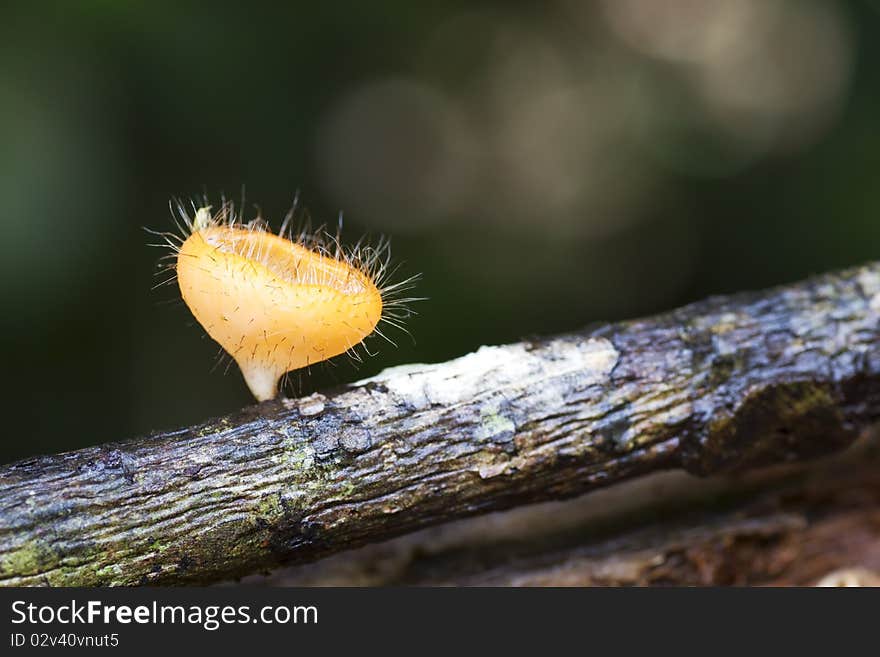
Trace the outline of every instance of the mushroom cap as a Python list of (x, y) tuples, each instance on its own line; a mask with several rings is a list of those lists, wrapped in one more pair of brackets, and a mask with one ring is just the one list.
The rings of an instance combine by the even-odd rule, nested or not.
[(382, 294), (369, 275), (343, 257), (315, 251), (272, 233), (242, 225), (211, 225), (197, 228), (181, 245), (177, 259), (177, 279), (183, 299), (201, 325), (237, 362), (253, 394), (260, 401), (273, 398), (277, 393), (278, 380), (284, 373), (320, 362), (349, 350), (373, 332), (382, 315)]

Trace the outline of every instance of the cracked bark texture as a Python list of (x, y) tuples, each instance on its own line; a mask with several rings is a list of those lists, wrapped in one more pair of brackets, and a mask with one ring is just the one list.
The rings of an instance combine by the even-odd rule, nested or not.
[(752, 471), (743, 475), (698, 479), (676, 470), (650, 475), (571, 500), (533, 505), (445, 524), (305, 564), (247, 578), (246, 584), (284, 586), (493, 586), (808, 585), (812, 584), (880, 586), (880, 445), (874, 435), (860, 446), (831, 458)]
[(814, 457), (844, 448), (880, 416), (880, 264), (876, 263), (763, 292), (712, 298), (657, 317), (596, 327), (577, 333), (480, 350), (447, 363), (398, 367), (365, 381), (302, 399), (268, 402), (204, 424), (124, 442), (17, 462), (0, 469), (0, 585), (109, 585), (205, 583), (265, 570), (285, 562), (302, 562), (448, 520), (536, 501), (569, 497), (639, 475), (677, 467), (701, 476)]

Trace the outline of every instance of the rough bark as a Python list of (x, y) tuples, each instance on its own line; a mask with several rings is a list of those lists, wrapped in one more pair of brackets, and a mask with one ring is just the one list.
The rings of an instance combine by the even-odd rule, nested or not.
[(697, 479), (675, 471), (652, 475), (568, 501), (538, 504), (451, 523), (293, 567), (245, 579), (247, 584), (285, 586), (469, 586), (473, 585), (516, 586), (773, 585), (880, 585), (880, 450), (876, 438), (863, 449), (846, 451), (846, 457), (761, 471), (744, 476)]
[(18, 462), (0, 469), (0, 584), (97, 585), (203, 583), (259, 571), (288, 561), (304, 561), (443, 521), (530, 502), (572, 496), (635, 476), (673, 467), (704, 475), (808, 458), (842, 449), (880, 415), (880, 263), (768, 291), (709, 299), (654, 318), (608, 325), (567, 335), (481, 350), (444, 364), (397, 367), (367, 381), (306, 398), (265, 403), (205, 424), (120, 443)]

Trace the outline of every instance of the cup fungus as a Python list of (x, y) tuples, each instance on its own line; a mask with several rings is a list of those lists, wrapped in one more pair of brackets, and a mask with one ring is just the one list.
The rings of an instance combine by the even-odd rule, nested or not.
[(387, 285), (389, 248), (386, 241), (375, 248), (358, 245), (350, 250), (341, 246), (338, 238), (319, 231), (290, 236), (286, 230), (291, 214), (279, 234), (270, 233), (262, 219), (244, 223), (237, 218), (231, 204), (224, 203), (219, 214), (212, 215), (209, 207), (197, 208), (193, 218), (181, 210), (183, 236), (163, 232), (167, 244), (172, 247), (172, 265), (184, 302), (208, 334), (238, 363), (249, 389), (259, 402), (276, 397), (280, 378), (289, 371), (303, 368), (346, 352), (357, 356), (353, 349), (374, 332), (385, 338), (378, 326), (381, 321), (402, 329), (400, 321), (410, 314), (406, 304), (416, 299), (400, 297), (400, 292), (411, 288), (416, 277)]

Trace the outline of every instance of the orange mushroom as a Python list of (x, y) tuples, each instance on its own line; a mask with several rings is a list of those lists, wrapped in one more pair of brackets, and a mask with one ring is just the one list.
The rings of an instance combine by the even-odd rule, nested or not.
[(215, 218), (206, 206), (197, 210), (193, 219), (186, 221), (189, 234), (176, 246), (176, 276), (183, 300), (204, 329), (237, 362), (252, 393), (260, 402), (277, 396), (279, 380), (286, 372), (308, 366), (349, 351), (378, 329), (382, 319), (395, 326), (408, 311), (404, 304), (415, 299), (388, 298), (411, 286), (415, 278), (382, 287), (388, 260), (380, 256), (388, 248), (343, 250), (336, 239), (323, 236), (295, 240), (268, 232), (261, 222), (242, 223), (235, 220), (227, 205)]

